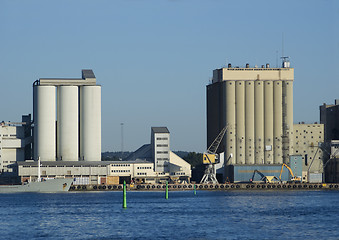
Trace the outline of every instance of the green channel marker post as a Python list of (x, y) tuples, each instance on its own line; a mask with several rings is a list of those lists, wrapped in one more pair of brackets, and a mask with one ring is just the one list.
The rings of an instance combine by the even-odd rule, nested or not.
[(124, 180), (123, 187), (123, 207), (124, 209), (127, 208), (126, 195), (126, 183)]
[(194, 183), (194, 195), (196, 195), (196, 185)]
[(168, 199), (168, 181), (166, 181), (166, 193), (165, 198)]

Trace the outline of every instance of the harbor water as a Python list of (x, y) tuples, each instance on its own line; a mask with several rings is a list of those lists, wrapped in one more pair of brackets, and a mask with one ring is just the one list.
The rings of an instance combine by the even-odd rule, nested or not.
[(196, 196), (193, 191), (169, 191), (169, 197), (165, 200), (165, 192), (127, 192), (127, 209), (122, 208), (123, 200), (123, 192), (78, 192), (59, 194), (43, 194), (33, 193), (11, 194), (0, 194), (1, 205), (0, 210), (1, 221), (0, 228), (0, 239), (167, 239), (339, 239), (339, 191), (245, 191), (197, 191)]

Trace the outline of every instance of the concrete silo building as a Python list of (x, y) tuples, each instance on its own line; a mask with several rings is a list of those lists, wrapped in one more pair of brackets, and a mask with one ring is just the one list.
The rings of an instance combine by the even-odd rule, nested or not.
[(34, 147), (34, 160), (39, 158), (43, 161), (76, 161), (80, 160), (87, 161), (101, 161), (101, 86), (97, 85), (95, 76), (92, 70), (82, 70), (82, 78), (78, 79), (70, 79), (42, 78), (34, 82), (33, 87)]
[(294, 69), (289, 67), (289, 61), (284, 61), (282, 68), (270, 68), (269, 63), (260, 67), (250, 67), (248, 63), (244, 68), (228, 66), (224, 68), (214, 70), (212, 82), (207, 86), (207, 146), (210, 145), (224, 126), (228, 125), (228, 129), (224, 137), (223, 143), (218, 150), (219, 153), (224, 152), (226, 175), (227, 176), (227, 167), (233, 165), (280, 165), (289, 162), (289, 156), (293, 154), (293, 91)]

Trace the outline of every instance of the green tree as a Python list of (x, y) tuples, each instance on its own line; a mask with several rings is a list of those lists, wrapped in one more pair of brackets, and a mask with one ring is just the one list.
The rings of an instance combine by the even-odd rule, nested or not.
[(184, 160), (191, 164), (192, 167), (194, 167), (198, 165), (202, 164), (202, 157), (203, 159), (202, 153), (190, 152), (184, 157), (183, 158)]

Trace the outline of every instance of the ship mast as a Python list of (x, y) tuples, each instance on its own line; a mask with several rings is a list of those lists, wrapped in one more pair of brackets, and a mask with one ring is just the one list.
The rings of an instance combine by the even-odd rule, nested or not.
[(41, 177), (40, 164), (41, 166), (40, 161), (40, 157), (38, 157), (38, 177), (37, 181), (40, 182), (41, 181)]

